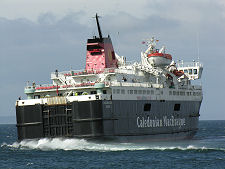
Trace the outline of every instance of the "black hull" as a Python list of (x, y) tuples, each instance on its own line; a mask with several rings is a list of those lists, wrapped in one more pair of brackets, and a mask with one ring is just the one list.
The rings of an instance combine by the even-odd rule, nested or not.
[[(126, 142), (127, 141), (167, 140), (186, 139), (192, 138), (198, 130), (199, 111), (201, 102), (193, 101), (151, 101), (141, 100), (137, 101), (129, 100), (124, 101), (120, 100), (114, 100), (110, 101), (104, 100), (96, 100), (94, 101), (73, 102), (65, 105), (41, 105), (41, 104), (26, 106), (16, 106), (17, 121), (18, 139), (21, 140), (25, 139), (42, 138), (46, 137), (50, 138), (55, 137), (67, 137), (82, 138), (102, 140), (114, 140)], [(177, 109), (177, 104), (181, 105)]]

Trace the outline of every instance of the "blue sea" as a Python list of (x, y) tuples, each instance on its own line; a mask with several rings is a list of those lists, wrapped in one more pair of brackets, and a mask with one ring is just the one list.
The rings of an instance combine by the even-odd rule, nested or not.
[(0, 168), (6, 169), (9, 168), (15, 169), (36, 168), (52, 168), (56, 169), (83, 168), (123, 168), (127, 169), (134, 168), (142, 169), (149, 168), (163, 168), (161, 169), (170, 168), (200, 168), (219, 169), (225, 168), (225, 121), (200, 121), (199, 126), (199, 130), (196, 136), (192, 140), (188, 140), (168, 142), (129, 143), (96, 143), (87, 141), (83, 139), (67, 139), (63, 138), (31, 140), (17, 141), (17, 134), (16, 125), (0, 125)]

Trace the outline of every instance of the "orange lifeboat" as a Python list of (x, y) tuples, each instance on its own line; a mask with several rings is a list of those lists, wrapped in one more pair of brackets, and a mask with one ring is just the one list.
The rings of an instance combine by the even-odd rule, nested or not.
[(155, 52), (157, 53), (151, 53), (146, 56), (148, 56), (148, 60), (150, 63), (151, 64), (155, 66), (165, 66), (170, 64), (172, 60), (172, 56), (169, 54), (161, 53)]
[(152, 54), (148, 54), (148, 58), (153, 57), (160, 57), (165, 58), (171, 60), (172, 60), (172, 56), (170, 54), (158, 53), (150, 53)]

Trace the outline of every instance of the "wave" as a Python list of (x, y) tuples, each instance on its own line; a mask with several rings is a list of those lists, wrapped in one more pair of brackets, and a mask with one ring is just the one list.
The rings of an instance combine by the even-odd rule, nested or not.
[(199, 151), (224, 151), (225, 153), (225, 148), (210, 148), (203, 146), (188, 145), (178, 146), (171, 146), (169, 145), (163, 146), (158, 143), (158, 145), (153, 144), (149, 143), (148, 144), (128, 143), (97, 143), (88, 141), (84, 139), (75, 139), (55, 138), (51, 139), (47, 138), (42, 138), (44, 139), (34, 140), (24, 140), (20, 142), (15, 142), (12, 144), (8, 144), (4, 143), (0, 146), (3, 147), (7, 147), (15, 149), (41, 150), (46, 151), (59, 150), (63, 150), (67, 151), (70, 150), (91, 151), (98, 151), (102, 152), (113, 151), (126, 151), (147, 150), (154, 150), (163, 151), (167, 150), (171, 151), (175, 150), (176, 151), (187, 151), (185, 150), (192, 151), (194, 150)]

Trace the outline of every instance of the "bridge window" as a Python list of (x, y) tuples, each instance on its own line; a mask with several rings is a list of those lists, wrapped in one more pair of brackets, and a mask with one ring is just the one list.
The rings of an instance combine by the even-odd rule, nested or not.
[(195, 69), (193, 70), (195, 75), (197, 74), (197, 69)]
[(137, 94), (137, 90), (134, 90), (134, 94)]
[(186, 69), (184, 69), (184, 73), (188, 73), (188, 70)]
[(192, 73), (192, 69), (189, 69), (188, 71), (191, 76)]
[(148, 103), (144, 105), (144, 111), (150, 111), (151, 109), (151, 105), (152, 104)]

